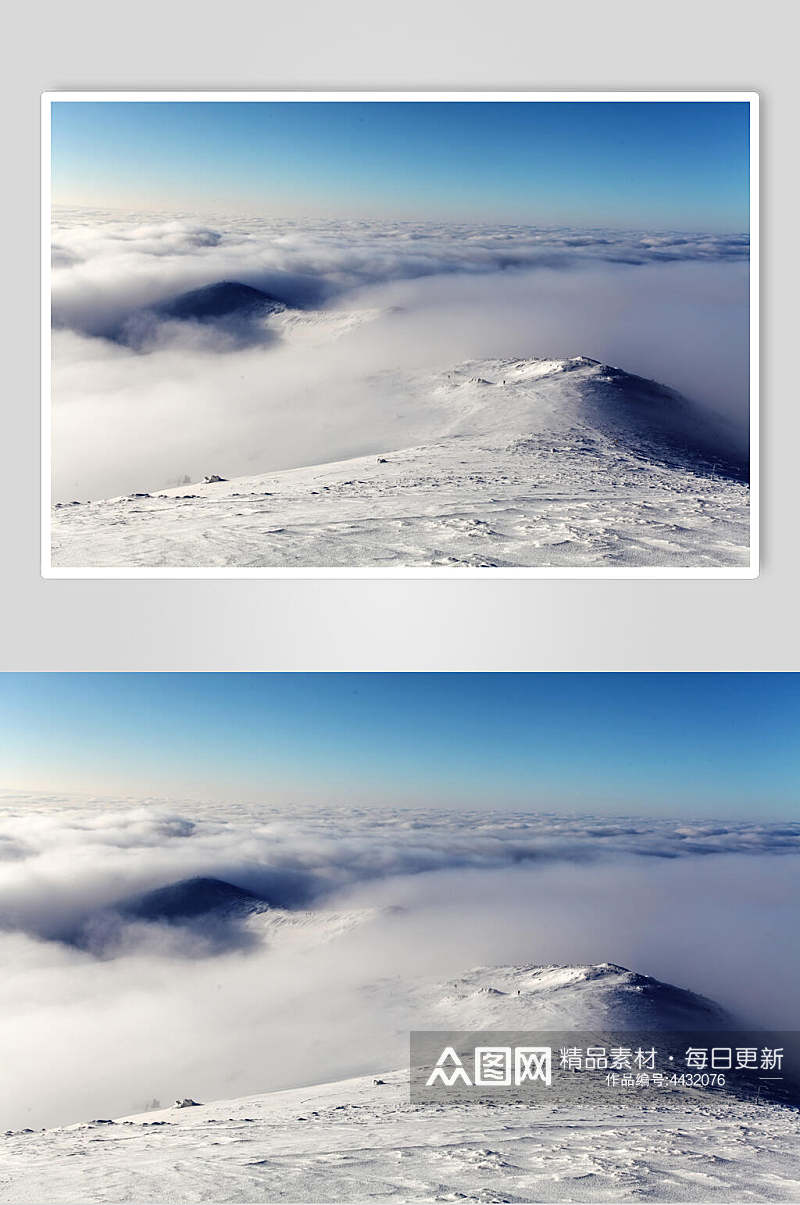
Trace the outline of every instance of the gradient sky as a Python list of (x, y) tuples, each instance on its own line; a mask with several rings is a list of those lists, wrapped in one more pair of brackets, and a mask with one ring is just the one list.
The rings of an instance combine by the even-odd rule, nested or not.
[(52, 106), (53, 203), (160, 210), (235, 211), (286, 216), (379, 217), (743, 232), (748, 228), (748, 105), (740, 102), (182, 102), (54, 102)]
[(274, 802), (497, 806), (695, 816), (800, 817), (800, 676), (791, 674), (24, 674), (0, 674), (0, 788)]

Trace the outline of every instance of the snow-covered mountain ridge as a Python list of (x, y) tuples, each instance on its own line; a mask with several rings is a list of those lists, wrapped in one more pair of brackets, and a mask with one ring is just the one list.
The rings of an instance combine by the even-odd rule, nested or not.
[[(796, 1109), (693, 1088), (604, 1100), (596, 1096), (573, 1104), (544, 1094), (533, 1104), (515, 1099), (418, 1105), (409, 1099), (408, 1073), (375, 1067), (369, 1076), (197, 1105), (183, 1095), (196, 1085), (176, 1085), (180, 1103), (115, 1120), (99, 1119), (45, 1131), (11, 1131), (1, 1140), (0, 1200), (7, 1202), (123, 1202), (276, 1201), (294, 1202), (475, 1200), (480, 1201), (682, 1201), (796, 1201), (800, 1178), (800, 1122)], [(427, 1001), (429, 1023), (490, 1026), (511, 1019), (503, 1002), (523, 1002), (527, 1022), (565, 1013), (560, 1001), (569, 1001), (570, 1019), (617, 1024), (621, 1001), (626, 1000), (629, 1017), (652, 1024), (673, 1024), (677, 1000), (683, 1020), (723, 1016), (710, 1001), (613, 964), (478, 968), (445, 985), (418, 987), (416, 1003)]]
[(590, 965), (570, 965), (487, 967), (475, 968), (425, 998), (429, 1005), (428, 1027), (434, 1023), (465, 1029), (566, 1028), (578, 1029), (600, 1025), (628, 1029), (687, 1029), (723, 1028), (732, 1021), (716, 1003), (694, 993), (609, 962)]
[[(382, 374), (375, 393), (385, 399), (384, 442), (373, 440), (370, 454), (324, 464), (130, 495), (98, 502), (64, 501), (52, 510), (53, 567), (343, 568), (378, 567), (512, 568), (517, 567), (737, 567), (749, 563), (749, 502), (744, 465), (720, 422), (667, 388), (581, 356), (568, 359), (481, 360), (438, 373)], [(212, 465), (207, 477), (225, 478), (225, 465)]]

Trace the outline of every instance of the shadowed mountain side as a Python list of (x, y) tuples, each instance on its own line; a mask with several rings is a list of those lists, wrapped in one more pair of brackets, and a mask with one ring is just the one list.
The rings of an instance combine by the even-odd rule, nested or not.
[(262, 911), (270, 907), (268, 901), (254, 892), (217, 878), (197, 876), (161, 887), (117, 903), (114, 908), (121, 914), (144, 920), (178, 922), (194, 919), (211, 913), (240, 916)]
[(233, 315), (248, 316), (278, 312), (288, 308), (283, 301), (257, 288), (236, 281), (222, 281), (180, 294), (153, 307), (155, 313), (180, 320), (213, 321)]
[(201, 336), (203, 344), (211, 341), (217, 350), (229, 350), (275, 342), (278, 336), (265, 325), (264, 318), (286, 311), (287, 307), (282, 301), (256, 288), (234, 281), (223, 281), (183, 293), (132, 315), (124, 322), (115, 339), (141, 352), (158, 345), (164, 327), (172, 339), (176, 334), (176, 324), (183, 328), (187, 337)]
[(270, 343), (279, 337), (263, 323), (267, 317), (287, 312), (293, 308), (281, 299), (252, 286), (236, 281), (221, 281), (184, 292), (157, 302), (103, 317), (96, 314), (86, 333), (101, 337), (138, 351), (148, 351), (158, 346), (164, 334), (171, 341), (182, 336), (200, 338), (207, 344), (213, 342), (219, 351)]
[(50, 935), (51, 939), (82, 949), (100, 958), (109, 958), (154, 942), (163, 947), (166, 943), (174, 956), (199, 957), (211, 956), (236, 948), (247, 948), (258, 944), (260, 937), (247, 929), (245, 922), (253, 915), (270, 911), (271, 904), (259, 894), (217, 878), (197, 876), (124, 899), (84, 916), (78, 923)]
[[(734, 426), (726, 417), (710, 413), (676, 391), (661, 384), (607, 365), (598, 365), (601, 371), (587, 390), (587, 401), (591, 404), (598, 429), (650, 457), (661, 459), (664, 463), (678, 465), (693, 461), (718, 475), (749, 482), (749, 454), (738, 446)], [(623, 411), (619, 409), (620, 389), (628, 404)]]

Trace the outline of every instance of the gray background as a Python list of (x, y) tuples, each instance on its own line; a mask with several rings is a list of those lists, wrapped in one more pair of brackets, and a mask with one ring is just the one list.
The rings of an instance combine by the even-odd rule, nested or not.
[[(374, 670), (800, 669), (797, 626), (798, 412), (797, 380), (797, 18), (788, 5), (704, 2), (515, 4), (502, 0), (420, 0), (392, 6), (366, 2), (298, 4), (228, 1), (225, 5), (145, 0), (133, 8), (79, 0), (16, 10), (2, 80), (5, 242), (1, 293), (4, 340), (2, 498), (0, 513), (3, 570), (0, 669), (38, 670), (307, 669)], [(45, 89), (282, 88), (757, 89), (762, 103), (762, 575), (753, 581), (430, 581), (426, 580), (170, 581), (45, 581), (39, 577), (39, 93)]]

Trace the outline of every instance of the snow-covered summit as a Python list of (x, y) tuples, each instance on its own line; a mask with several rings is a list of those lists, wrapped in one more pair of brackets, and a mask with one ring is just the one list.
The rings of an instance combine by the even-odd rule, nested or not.
[(634, 1029), (682, 1030), (720, 1028), (731, 1022), (722, 1008), (707, 998), (613, 963), (606, 962), (586, 965), (531, 965), (476, 968), (429, 993), (431, 1020), (465, 1029), (486, 1028), (582, 1028), (600, 1026)]
[[(567, 1098), (544, 1091), (534, 1102), (494, 1097), (452, 1104), (411, 1102), (407, 1070), (387, 1071), (377, 1064), (370, 1074), (286, 1090), (210, 1101), (194, 1083), (175, 1085), (176, 1103), (112, 1120), (105, 1117), (54, 1129), (9, 1131), (4, 1138), (0, 1202), (97, 1202), (302, 1201), (421, 1201), (440, 1200), (584, 1202), (741, 1200), (762, 1201), (794, 1200), (800, 1177), (800, 1122), (796, 1108), (695, 1087), (630, 1091), (625, 1098), (596, 1092)], [(564, 1018), (564, 1003), (572, 1020), (616, 1022), (618, 1009), (647, 1025), (722, 1016), (713, 1004), (694, 994), (608, 962), (590, 965), (479, 967), (446, 984), (413, 993), (417, 1005), (426, 1005), (431, 1022), (471, 1028), (546, 1021), (553, 1014)], [(523, 1008), (525, 1015), (509, 1016), (510, 1007)]]
[[(745, 466), (723, 423), (666, 387), (582, 356), (565, 359), (532, 358), (471, 361), (441, 372), (381, 373), (370, 384), (381, 419), (366, 414), (357, 457), (301, 468), (237, 477), (223, 458), (197, 472), (226, 478), (88, 503), (72, 500), (58, 503), (53, 512), (53, 566), (358, 568), (373, 567), (513, 568), (518, 567), (711, 567), (747, 565), (749, 558), (749, 509)], [(254, 465), (268, 456), (269, 424), (265, 419), (264, 447), (251, 449)]]

